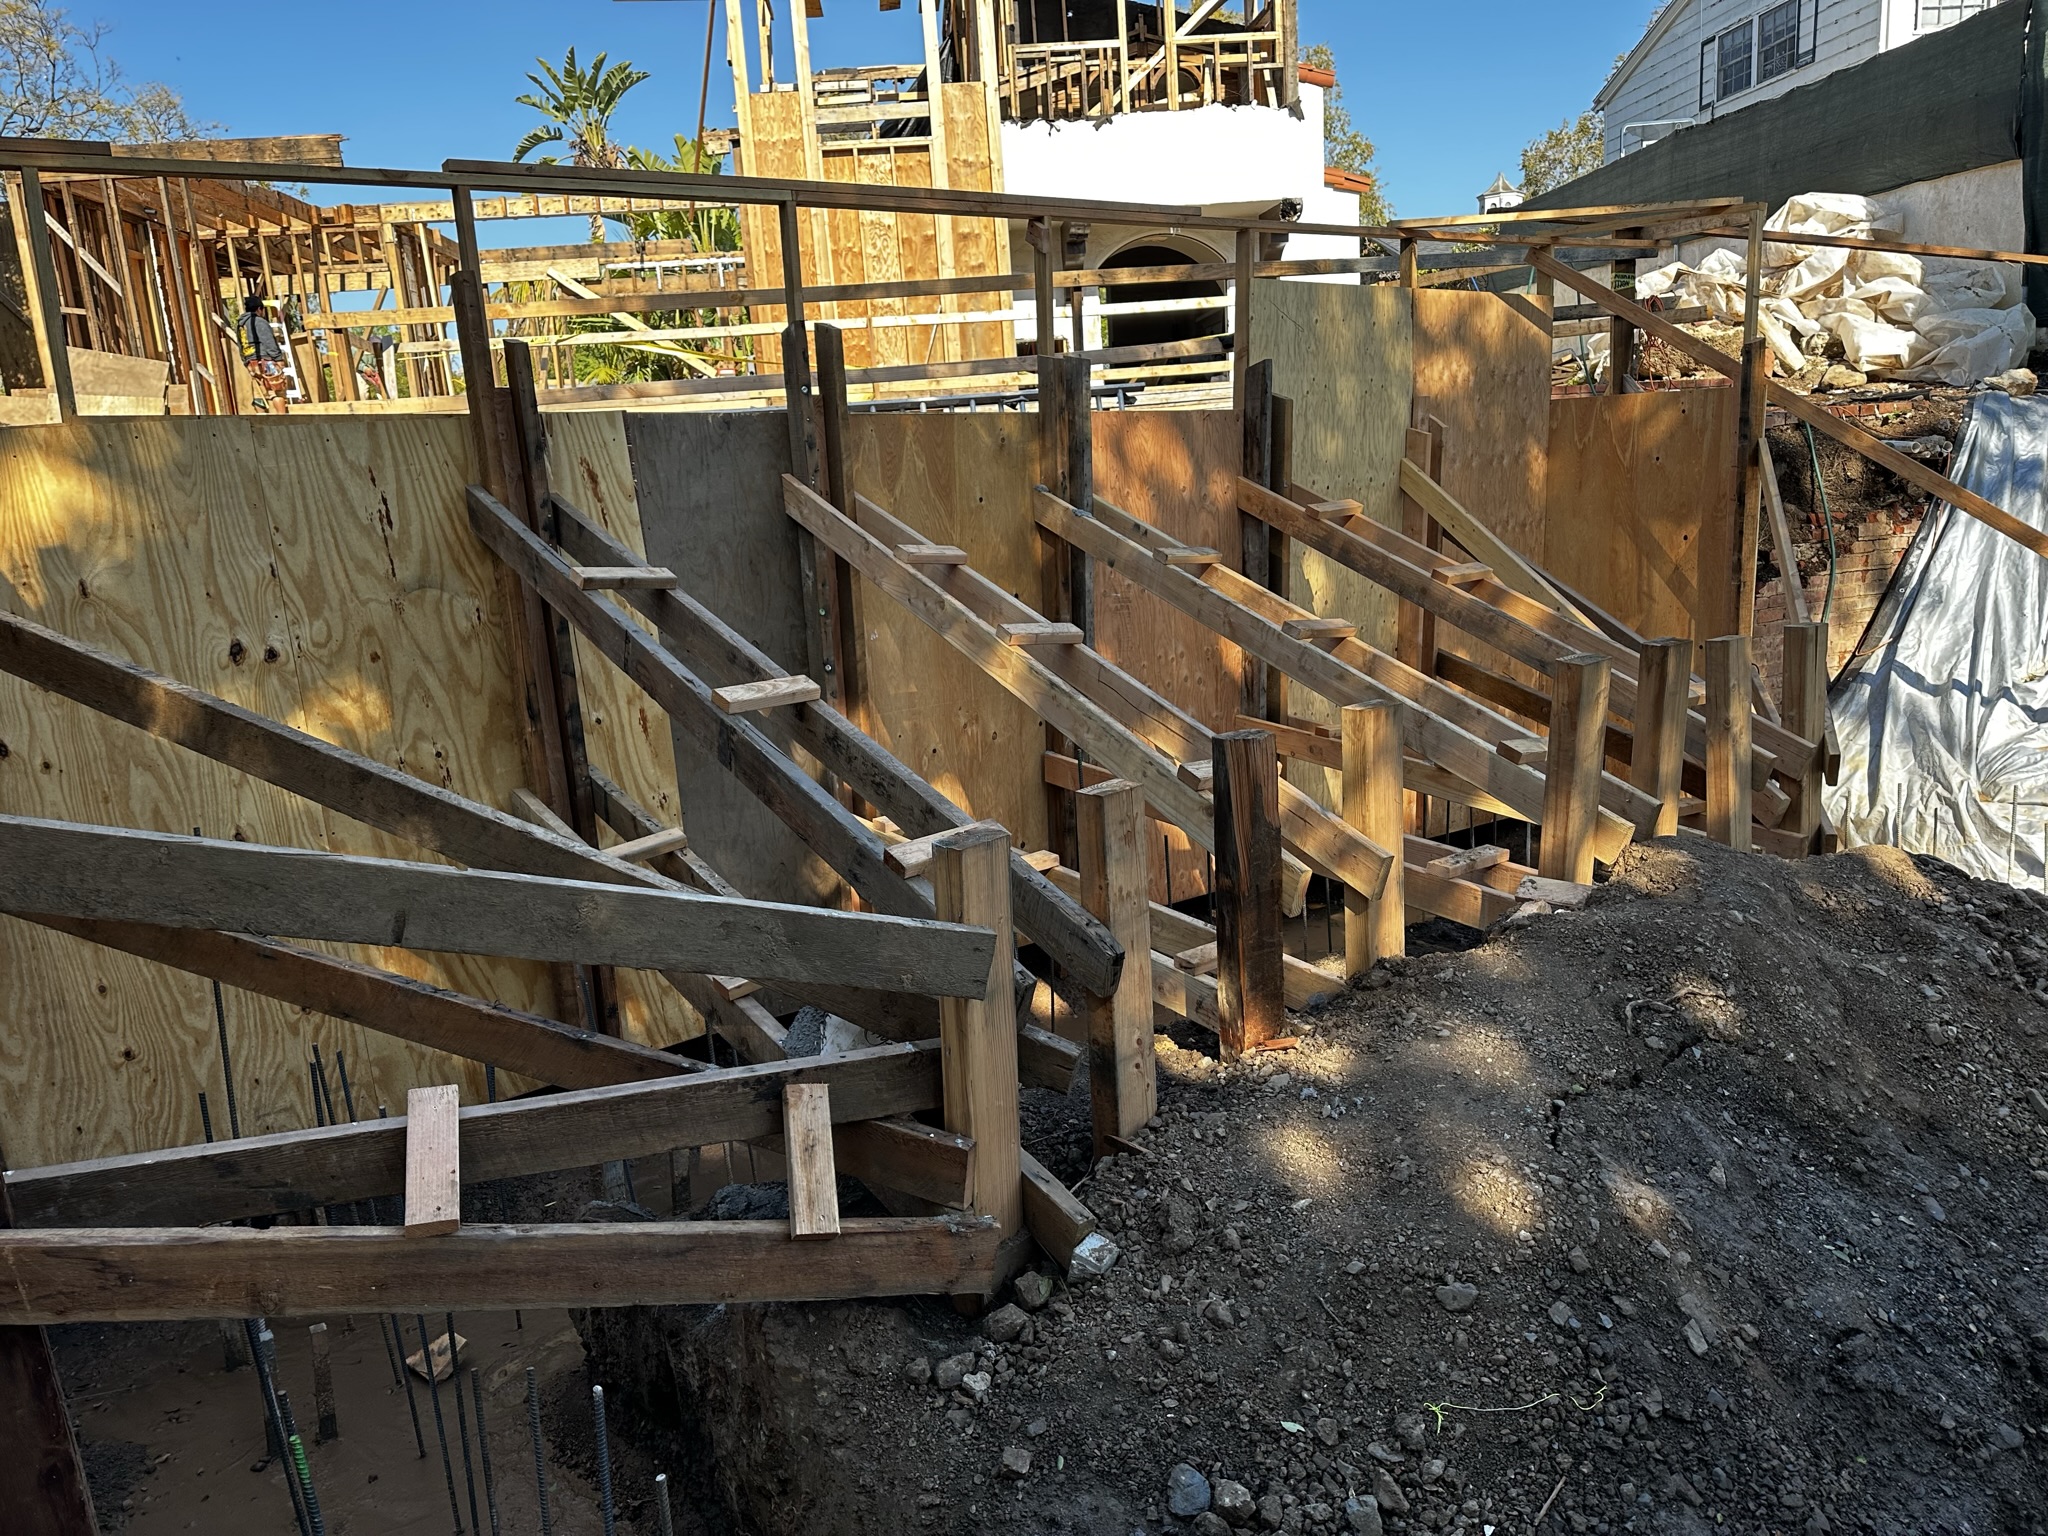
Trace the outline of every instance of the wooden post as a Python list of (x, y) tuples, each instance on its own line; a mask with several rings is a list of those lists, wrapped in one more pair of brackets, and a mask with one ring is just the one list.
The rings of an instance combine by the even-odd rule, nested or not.
[(1345, 975), (1355, 980), (1379, 960), (1405, 954), (1405, 899), (1403, 863), (1399, 855), (1404, 840), (1403, 753), (1398, 706), (1385, 702), (1344, 707), (1341, 712), (1342, 808), (1346, 824), (1379, 846), (1396, 854), (1381, 894), (1370, 898), (1347, 888), (1345, 918)]
[(1599, 655), (1581, 654), (1561, 659), (1551, 667), (1552, 698), (1539, 873), (1545, 877), (1585, 884), (1593, 879), (1595, 836), (1598, 828), (1610, 675), (1608, 661)]
[(1809, 852), (1822, 820), (1821, 790), (1823, 782), (1828, 713), (1828, 625), (1822, 622), (1787, 623), (1784, 628), (1783, 682), (1784, 725), (1799, 736), (1823, 747), (1792, 791), (1792, 803), (1780, 826), (1808, 841)]
[(429, 1237), (454, 1232), (460, 1224), (459, 1090), (451, 1084), (408, 1090), (404, 1172), (403, 1232), (408, 1237)]
[[(104, 176), (101, 180), (103, 206), (106, 211), (113, 269), (120, 279), (124, 323), (123, 327), (124, 351), (135, 356), (145, 356), (142, 325), (135, 295), (136, 283), (130, 262), (117, 185), (113, 178)], [(226, 240), (227, 245), (232, 259), (232, 240)], [(238, 285), (236, 313), (240, 313)], [(240, 359), (231, 356), (231, 363), (238, 365)]]
[(1274, 736), (1261, 730), (1220, 733), (1213, 740), (1213, 783), (1216, 843), (1214, 895), (1218, 946), (1218, 998), (1223, 1056), (1232, 1060), (1284, 1034), (1284, 953), (1281, 934), (1281, 840), (1278, 823), (1278, 761)]
[[(1273, 459), (1274, 364), (1268, 359), (1244, 370), (1237, 396), (1242, 425), (1244, 477), (1260, 485), (1270, 485)], [(1261, 586), (1271, 587), (1269, 526), (1260, 518), (1239, 512), (1240, 568), (1246, 577)], [(1241, 713), (1250, 718), (1268, 718), (1272, 696), (1268, 668), (1248, 655), (1242, 658)]]
[(944, 1128), (975, 1140), (969, 1210), (994, 1217), (1005, 1236), (1018, 1230), (1022, 1217), (1018, 1098), (1017, 1031), (1012, 975), (1013, 958), (1008, 835), (1000, 827), (977, 823), (936, 841), (931, 868), (936, 918), (992, 930), (998, 936), (984, 1000), (940, 999)]
[(45, 385), (50, 389), (61, 417), (67, 419), (78, 413), (68, 353), (68, 337), (38, 172), (27, 168), (18, 173), (10, 198), (18, 244), (22, 249), (24, 285)]
[(309, 1338), (312, 1359), (316, 1413), (315, 1444), (324, 1444), (339, 1438), (338, 1417), (333, 1378), (330, 1332), (325, 1322), (310, 1325)]
[(841, 1231), (829, 1090), (826, 1083), (789, 1083), (784, 1086), (784, 1151), (791, 1237), (795, 1239), (823, 1239), (837, 1236)]
[[(812, 411), (813, 391), (801, 245), (802, 212), (793, 196), (778, 204), (787, 322), (783, 337), (782, 358), (792, 474), (806, 486), (818, 487), (821, 477), (817, 430)], [(840, 676), (837, 656), (840, 625), (838, 594), (831, 560), (807, 531), (797, 531), (800, 589), (804, 596), (808, 675), (838, 693)]]
[(1164, 82), (1169, 110), (1177, 110), (1179, 106), (1178, 57), (1177, 27), (1178, 23), (1178, 0), (1168, 0), (1159, 8), (1163, 25), (1166, 76)]
[(1737, 466), (1738, 500), (1731, 580), (1736, 632), (1745, 636), (1753, 630), (1756, 562), (1761, 494), (1761, 467), (1758, 448), (1763, 439), (1768, 391), (1766, 373), (1769, 351), (1760, 329), (1761, 276), (1764, 257), (1764, 212), (1760, 207), (1751, 211), (1749, 220), (1742, 362), (1740, 373)]
[[(1405, 600), (1397, 605), (1396, 656), (1402, 662), (1429, 677), (1435, 677), (1436, 655), (1436, 627), (1434, 615)], [(1430, 417), (1426, 425), (1408, 430), (1404, 457), (1418, 466), (1432, 481), (1442, 484), (1445, 443), (1440, 421)], [(1404, 495), (1401, 499), (1403, 533), (1409, 538), (1426, 544), (1433, 549), (1442, 548), (1442, 529), (1415, 500)]]
[[(1274, 393), (1271, 400), (1266, 486), (1282, 496), (1292, 498), (1295, 430), (1294, 400)], [(1282, 597), (1292, 599), (1292, 557), (1289, 537), (1276, 528), (1267, 524), (1267, 587)], [(1270, 668), (1267, 677), (1268, 717), (1278, 720), (1288, 718), (1291, 679), (1280, 668)]]
[[(846, 516), (853, 517), (855, 489), (850, 434), (849, 392), (843, 332), (836, 326), (821, 323), (816, 330), (818, 380), (816, 401), (822, 448), (825, 498)], [(832, 654), (826, 658), (834, 670), (818, 680), (824, 700), (858, 722), (864, 722), (864, 679), (860, 671), (861, 647), (856, 611), (856, 590), (851, 568), (835, 556), (827, 555), (837, 622)]]
[[(1059, 495), (1082, 512), (1093, 512), (1093, 446), (1092, 365), (1085, 356), (1068, 356), (1057, 360), (1057, 439), (1064, 449)], [(1067, 546), (1069, 609), (1060, 619), (1081, 626), (1086, 646), (1096, 645), (1096, 621), (1091, 561), (1081, 549)]]
[(1678, 831), (1693, 645), (1684, 639), (1664, 638), (1644, 642), (1639, 651), (1636, 716), (1634, 720), (1630, 783), (1658, 798), (1660, 807), (1653, 836), (1674, 836)]
[[(9, 1536), (98, 1536), (98, 1528), (64, 1393), (48, 1338), (42, 1326), (0, 1326), (0, 1433), (7, 1451), (0, 1459), (0, 1511), (6, 1511)], [(0, 1180), (0, 1228), (13, 1229), (15, 1222), (4, 1180)]]
[[(1247, 227), (1236, 232), (1233, 306), (1234, 310), (1232, 356), (1233, 402), (1236, 409), (1243, 411), (1247, 408), (1247, 373), (1250, 365), (1253, 277), (1258, 237)], [(1169, 15), (1173, 7), (1169, 4), (1165, 9)]]
[(1750, 826), (1752, 818), (1750, 766), (1751, 759), (1750, 646), (1747, 635), (1733, 635), (1709, 640), (1706, 647), (1707, 721), (1706, 810), (1707, 833), (1715, 841), (1747, 852), (1751, 848)]
[(1091, 1097), (1095, 1155), (1100, 1157), (1112, 1150), (1108, 1137), (1131, 1138), (1158, 1110), (1152, 996), (1148, 845), (1142, 789), (1126, 780), (1113, 779), (1081, 791), (1076, 798), (1079, 848), (1080, 900), (1111, 932), (1126, 952), (1118, 988), (1108, 997), (1090, 995), (1087, 1006)]
[[(1610, 355), (1606, 393), (1617, 395), (1627, 393), (1628, 382), (1633, 374), (1637, 332), (1629, 321), (1619, 316), (1610, 317)], [(1632, 299), (1635, 293), (1637, 262), (1632, 257), (1615, 260), (1612, 266), (1612, 284), (1614, 291)], [(1624, 230), (1619, 234), (1631, 238), (1640, 236), (1640, 230)]]
[(1398, 283), (1402, 288), (1413, 290), (1419, 286), (1419, 260), (1418, 241), (1412, 237), (1404, 237), (1399, 241), (1398, 262)]

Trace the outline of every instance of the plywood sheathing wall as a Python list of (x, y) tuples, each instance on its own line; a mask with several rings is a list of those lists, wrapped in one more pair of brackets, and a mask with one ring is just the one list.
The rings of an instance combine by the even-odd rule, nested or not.
[(1699, 641), (1738, 630), (1737, 598), (1728, 574), (1733, 569), (1737, 392), (1718, 388), (1555, 399), (1551, 404), (1549, 510), (1545, 562), (1551, 573), (1646, 636), (1677, 636)]
[[(801, 229), (807, 286), (998, 274), (1008, 271), (1008, 236), (994, 220), (952, 219), (952, 262), (942, 264), (937, 220), (930, 216), (847, 210), (805, 212)], [(929, 142), (883, 140), (823, 146), (816, 169), (807, 169), (800, 97), (792, 90), (750, 95), (741, 169), (750, 176), (805, 178), (821, 175), (829, 182), (928, 188), (934, 184)], [(963, 326), (890, 326), (847, 330), (848, 365), (857, 368), (1012, 355), (1014, 328), (1002, 322)], [(939, 87), (947, 127), (947, 185), (960, 190), (997, 191), (986, 85), (954, 83)], [(1009, 295), (981, 293), (947, 301), (926, 297), (827, 305), (811, 318), (846, 322), (865, 316), (931, 315), (943, 307), (974, 314), (1009, 308)], [(775, 287), (784, 282), (778, 216), (773, 207), (752, 207), (742, 213), (750, 285)], [(780, 342), (771, 336), (756, 343), (765, 371), (780, 368)], [(753, 318), (782, 319), (781, 308), (758, 311)]]
[[(777, 413), (632, 415), (626, 423), (650, 557), (793, 672), (805, 668), (804, 620), (797, 583), (795, 526), (780, 509), (779, 477), (788, 466), (787, 431)], [(863, 724), (882, 745), (973, 815), (1001, 821), (1023, 847), (1047, 846), (1042, 727), (1036, 716), (892, 600), (856, 581), (855, 607), (870, 702)], [(1030, 505), (1039, 474), (1036, 418), (1006, 413), (858, 414), (851, 419), (855, 487), (929, 538), (965, 549), (977, 570), (1035, 608), (1041, 604), (1037, 529)], [(1102, 413), (1095, 415), (1097, 487), (1103, 496), (1191, 543), (1227, 548), (1235, 543), (1234, 479), (1240, 451), (1237, 417), (1227, 412)], [(831, 900), (838, 892), (832, 875), (720, 769), (711, 753), (678, 739), (677, 758), (693, 845), (749, 894), (766, 899)], [(1168, 606), (1105, 572), (1097, 593), (1098, 636), (1106, 653), (1218, 730), (1232, 726), (1238, 690), (1237, 651)], [(1183, 897), (1200, 888), (1203, 861), (1179, 836), (1154, 830), (1175, 848), (1175, 893)], [(1154, 861), (1155, 896), (1166, 894), (1162, 853)]]
[[(468, 530), (461, 491), (470, 474), (467, 424), (456, 418), (402, 417), (286, 423), (224, 418), (83, 421), (7, 432), (0, 456), (0, 599), (12, 611), (478, 800), (502, 807), (524, 779), (508, 638), (491, 559)], [(0, 916), (0, 1116), (8, 1162), (18, 1167), (199, 1141), (198, 1090), (207, 1090), (219, 1135), (227, 1120), (208, 982)], [(432, 855), (66, 701), (0, 676), (0, 810), (415, 860)], [(307, 1066), (313, 1043), (345, 1055), (360, 1114), (402, 1103), (408, 1086), (457, 1080), (472, 1100), (484, 1094), (480, 1067), (230, 989), (224, 1001), (244, 1134), (299, 1128), (313, 1121)], [(641, 726), (645, 703), (586, 663), (594, 759), (669, 811), (674, 808), (664, 741)], [(340, 951), (419, 978), (542, 1013), (553, 1005), (544, 969), (520, 962), (370, 949)], [(584, 416), (566, 424), (556, 472), (566, 483), (599, 484), (613, 529), (638, 542), (617, 417)], [(621, 973), (629, 1035), (664, 1044), (696, 1026), (663, 983)]]

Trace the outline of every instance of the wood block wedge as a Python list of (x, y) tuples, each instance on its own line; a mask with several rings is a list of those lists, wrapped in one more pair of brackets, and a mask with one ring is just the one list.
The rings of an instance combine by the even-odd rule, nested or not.
[(806, 675), (799, 674), (713, 689), (712, 694), (720, 709), (728, 714), (746, 714), (781, 706), (813, 702), (823, 697), (821, 687)]
[(678, 580), (672, 570), (660, 567), (578, 567), (573, 568), (577, 587), (585, 591), (674, 590)]
[(840, 1229), (829, 1085), (821, 1083), (791, 1083), (784, 1086), (784, 1121), (791, 1236), (796, 1239), (819, 1239), (838, 1236)]
[(1039, 646), (1078, 645), (1084, 643), (1085, 635), (1079, 627), (1069, 623), (1055, 622), (1037, 623), (1007, 623), (999, 626), (1009, 646), (1020, 648)]
[(957, 546), (928, 543), (906, 543), (895, 547), (894, 552), (898, 560), (908, 565), (937, 565), (963, 566), (970, 563), (967, 553)]

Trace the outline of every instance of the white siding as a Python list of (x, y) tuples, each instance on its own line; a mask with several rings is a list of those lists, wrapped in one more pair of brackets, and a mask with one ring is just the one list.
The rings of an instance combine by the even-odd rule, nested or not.
[[(1624, 133), (1633, 125), (1681, 120), (1705, 121), (1811, 83), (1836, 70), (1866, 61), (1886, 46), (1912, 40), (1915, 0), (1818, 0), (1818, 28), (1813, 62), (1703, 109), (1700, 105), (1702, 43), (1770, 8), (1774, 0), (1675, 0), (1676, 13), (1651, 48), (1605, 88), (1606, 157), (1611, 161), (1622, 154)], [(1640, 135), (1630, 135), (1629, 148), (1640, 147)]]

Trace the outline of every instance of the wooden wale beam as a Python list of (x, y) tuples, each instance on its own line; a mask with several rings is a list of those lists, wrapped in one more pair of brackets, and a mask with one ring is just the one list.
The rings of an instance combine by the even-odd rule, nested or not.
[[(1544, 777), (1501, 756), (1499, 743), (1526, 738), (1526, 729), (1352, 637), (1327, 648), (1285, 634), (1284, 621), (1314, 616), (1223, 566), (1210, 564), (1198, 576), (1164, 558), (1186, 547), (1097, 498), (1092, 517), (1041, 488), (1036, 499), (1039, 524), (1314, 691), (1340, 705), (1390, 701), (1402, 711), (1404, 740), (1417, 752), (1530, 821), (1540, 823), (1544, 813)], [(1627, 818), (1604, 806), (1600, 818), (1600, 857), (1611, 861), (1643, 825), (1654, 821), (1655, 801), (1619, 781), (1608, 790), (1632, 811)]]
[[(470, 1184), (660, 1154), (680, 1148), (769, 1137), (782, 1131), (782, 1089), (788, 1083), (829, 1083), (833, 1122), (843, 1124), (936, 1110), (942, 1102), (939, 1047), (931, 1043), (890, 1045), (839, 1055), (712, 1071), (654, 1083), (617, 1085), (464, 1108), (459, 1118), (463, 1178)], [(10, 1171), (4, 1177), (19, 1225), (26, 1227), (191, 1226), (395, 1195), (404, 1187), (405, 1120), (400, 1117)]]
[[(1805, 423), (1896, 474), (1904, 481), (1978, 519), (2039, 555), (2048, 557), (2048, 533), (2038, 530), (1974, 492), (1932, 470), (1803, 396), (1774, 382), (1765, 379), (1766, 398)], [(1531, 252), (1531, 264), (1544, 275), (1565, 284), (1608, 311), (1666, 342), (1688, 357), (1734, 380), (1741, 377), (1742, 361), (1702, 341), (1604, 285), (1540, 253)]]
[(0, 1262), (11, 1281), (0, 1301), (0, 1322), (18, 1324), (160, 1321), (202, 1317), (651, 1305), (705, 1305), (939, 1294), (979, 1290), (995, 1269), (1001, 1232), (992, 1218), (961, 1214), (927, 1218), (849, 1218), (830, 1242), (793, 1241), (787, 1221), (466, 1227), (441, 1237), (407, 1238), (400, 1229), (370, 1227), (109, 1229), (0, 1232)]
[(939, 996), (980, 995), (997, 938), (989, 931), (933, 921), (708, 897), (678, 890), (639, 889), (0, 815), (0, 910), (234, 931), (268, 929), (301, 938), (550, 961), (841, 983)]
[[(900, 762), (830, 704), (811, 700), (792, 709), (793, 739), (842, 781), (915, 837), (932, 836), (970, 825), (974, 819)], [(1010, 862), (1012, 911), (1018, 926), (1088, 992), (1106, 997), (1115, 991), (1124, 956), (1112, 933), (1074, 898), (1054, 885), (1013, 849)], [(690, 666), (712, 679), (751, 682), (782, 674), (784, 668), (686, 591), (627, 592), (622, 598), (653, 622), (666, 645)], [(559, 496), (553, 497), (562, 543), (572, 559), (613, 564), (631, 554)]]

